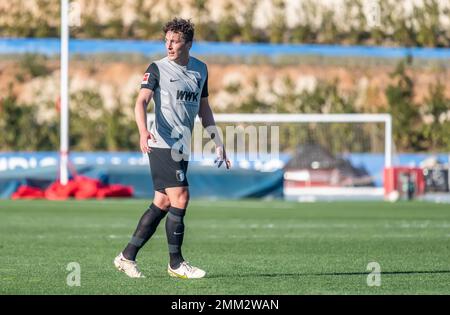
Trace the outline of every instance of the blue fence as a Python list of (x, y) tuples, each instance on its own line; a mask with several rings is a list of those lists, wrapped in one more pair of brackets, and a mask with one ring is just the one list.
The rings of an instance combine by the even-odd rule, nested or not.
[[(222, 55), (248, 57), (254, 55), (261, 55), (274, 58), (283, 55), (311, 55), (337, 57), (343, 56), (352, 57), (403, 58), (407, 56), (424, 59), (450, 59), (450, 48), (435, 48), (362, 46), (323, 45), (301, 44), (283, 44), (247, 43), (201, 42), (196, 42), (191, 50), (194, 55)], [(70, 53), (75, 54), (116, 53), (139, 53), (147, 56), (165, 54), (164, 43), (159, 41), (127, 40), (70, 39)], [(60, 41), (56, 38), (1, 38), (0, 43), (0, 54), (10, 54), (39, 53), (51, 56), (59, 54), (60, 50)]]
[[(269, 159), (251, 162), (240, 159), (233, 164), (234, 166), (231, 170), (217, 169), (214, 164), (214, 156), (207, 156), (200, 160), (191, 161), (189, 167), (188, 178), (190, 185), (190, 193), (193, 198), (222, 198), (231, 199), (269, 197), (282, 197), (283, 191), (283, 167), (289, 158), (285, 155), (280, 155), (280, 159), (274, 160)], [(77, 174), (99, 179), (106, 184), (119, 184), (132, 186), (134, 190), (134, 196), (138, 198), (153, 198), (153, 184), (151, 178), (148, 157), (136, 152), (73, 152), (70, 156), (72, 175)], [(0, 198), (9, 198), (21, 184), (45, 188), (58, 177), (58, 152), (7, 152), (0, 154)]]
[[(233, 162), (233, 168), (229, 171), (215, 168), (213, 164), (213, 156), (197, 161), (191, 161), (189, 168), (189, 180), (191, 184), (191, 193), (192, 197), (215, 198), (274, 197), (282, 197), (284, 168), (292, 156), (281, 153), (278, 160), (267, 159), (254, 162), (249, 162), (239, 158)], [(135, 196), (141, 198), (153, 197), (153, 186), (151, 180), (148, 158), (137, 152), (73, 152), (70, 156), (71, 162), (78, 173), (87, 176), (100, 179), (106, 183), (115, 183), (134, 186)], [(44, 187), (56, 179), (58, 174), (58, 152), (10, 152), (0, 154), (0, 198), (9, 198), (14, 191), (22, 184)], [(341, 157), (350, 161), (353, 166), (365, 170), (373, 179), (377, 187), (383, 187), (383, 174), (384, 158), (383, 154), (353, 153)], [(450, 163), (450, 154), (442, 153), (440, 154), (398, 154), (394, 160), (394, 165), (411, 166), (417, 166), (427, 158), (436, 157), (442, 164)]]

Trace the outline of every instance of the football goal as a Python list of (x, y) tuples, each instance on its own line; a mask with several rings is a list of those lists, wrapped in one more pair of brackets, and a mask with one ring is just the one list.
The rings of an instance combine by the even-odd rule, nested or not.
[[(390, 114), (283, 114), (236, 113), (232, 114), (214, 114), (215, 120), (232, 164), (237, 167), (258, 169), (262, 171), (272, 171), (276, 169), (284, 169), (284, 194), (286, 199), (306, 201), (311, 200), (364, 199), (382, 199), (384, 195), (384, 185), (383, 173), (385, 168), (392, 166), (393, 145), (392, 140), (392, 122)], [(214, 146), (197, 118), (192, 135), (190, 152), (191, 160), (205, 164), (212, 163), (214, 156)], [(148, 115), (149, 126), (154, 122), (154, 115)]]

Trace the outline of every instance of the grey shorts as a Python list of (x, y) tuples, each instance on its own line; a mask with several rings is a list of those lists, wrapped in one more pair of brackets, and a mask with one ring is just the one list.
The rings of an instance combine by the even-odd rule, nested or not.
[(189, 186), (187, 178), (188, 162), (187, 160), (176, 161), (172, 158), (171, 149), (169, 148), (151, 148), (151, 152), (148, 153), (150, 164), (150, 168), (154, 189), (156, 191), (165, 193), (165, 188)]

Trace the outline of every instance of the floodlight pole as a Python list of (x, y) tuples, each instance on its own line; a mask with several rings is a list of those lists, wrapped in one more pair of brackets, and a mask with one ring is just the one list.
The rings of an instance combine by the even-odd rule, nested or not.
[(60, 66), (61, 70), (60, 85), (60, 183), (64, 185), (68, 184), (68, 166), (69, 144), (69, 139), (68, 132), (69, 128), (68, 113), (68, 67), (69, 51), (68, 47), (69, 41), (69, 28), (68, 21), (69, 5), (68, 0), (61, 0), (61, 49)]

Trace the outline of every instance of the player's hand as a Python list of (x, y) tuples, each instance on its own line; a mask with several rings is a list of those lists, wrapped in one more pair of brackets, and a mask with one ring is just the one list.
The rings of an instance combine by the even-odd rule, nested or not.
[(150, 152), (151, 152), (151, 148), (148, 145), (148, 141), (149, 139), (153, 141), (154, 142), (156, 142), (156, 138), (155, 137), (152, 133), (148, 131), (145, 131), (140, 133), (140, 148), (142, 152), (142, 153), (146, 154)]
[(225, 165), (227, 169), (230, 169), (231, 165), (231, 163), (227, 158), (225, 149), (223, 145), (216, 147), (216, 158), (214, 162), (217, 166), (219, 168), (225, 161)]

